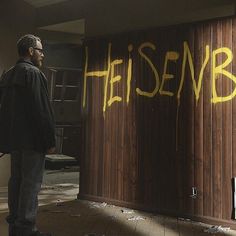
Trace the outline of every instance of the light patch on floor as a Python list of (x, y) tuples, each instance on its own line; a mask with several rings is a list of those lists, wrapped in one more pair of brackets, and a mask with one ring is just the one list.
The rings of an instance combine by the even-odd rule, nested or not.
[[(81, 200), (77, 200), (77, 195), (79, 191), (79, 186), (77, 182), (79, 174), (69, 171), (61, 170), (63, 171), (50, 171), (46, 172), (46, 177), (41, 191), (39, 197), (39, 210), (37, 220), (37, 224), (39, 229), (45, 232), (50, 232), (55, 236), (200, 236), (209, 235), (205, 230), (211, 227), (210, 225), (191, 221), (187, 219), (169, 217), (115, 206), (104, 203), (99, 203)], [(0, 236), (8, 236), (7, 227), (5, 220), (7, 213), (7, 188), (0, 188)], [(220, 235), (236, 236), (236, 231), (230, 230), (228, 231), (210, 235)], [(58, 182), (62, 176), (67, 177), (60, 184)], [(66, 183), (66, 180), (72, 180)]]

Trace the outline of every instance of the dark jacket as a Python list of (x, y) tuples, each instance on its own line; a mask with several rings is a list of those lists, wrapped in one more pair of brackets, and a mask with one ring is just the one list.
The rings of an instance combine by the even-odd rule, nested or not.
[(47, 86), (47, 81), (43, 73), (29, 61), (20, 59), (15, 66), (5, 73), (4, 73), (0, 82), (0, 152), (4, 153), (8, 153), (14, 150), (29, 150), (29, 149), (41, 152), (46, 152), (47, 149), (55, 146), (55, 136), (54, 119), (52, 109), (49, 100)]

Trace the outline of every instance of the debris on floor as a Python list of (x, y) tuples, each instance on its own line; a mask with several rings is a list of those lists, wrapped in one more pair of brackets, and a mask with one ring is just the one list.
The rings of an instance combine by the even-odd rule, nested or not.
[(90, 208), (103, 208), (107, 206), (107, 203), (103, 202), (104, 203), (91, 202), (90, 204)]
[(41, 191), (44, 190), (53, 190), (57, 188), (53, 185), (42, 185), (41, 190)]
[(130, 214), (134, 213), (134, 210), (128, 209), (122, 209), (122, 211), (121, 209), (122, 213), (126, 214)]
[(77, 184), (64, 183), (62, 184), (46, 185), (42, 185), (41, 191), (42, 190), (59, 190), (63, 191), (64, 189), (79, 188), (79, 185)]
[(140, 216), (133, 216), (127, 219), (130, 221), (136, 221), (140, 220), (144, 220), (146, 219)]
[(230, 230), (230, 228), (228, 227), (217, 226), (213, 226), (207, 229), (204, 229), (204, 232), (212, 234), (219, 233), (229, 232)]
[(184, 218), (179, 217), (178, 220), (182, 221), (186, 221), (190, 222), (191, 220), (192, 219)]
[(63, 206), (63, 201), (59, 199), (56, 201), (56, 206)]
[(65, 183), (61, 183), (63, 184), (56, 184), (55, 186), (59, 188), (69, 188), (67, 187), (72, 188), (70, 187), (75, 188), (79, 188), (79, 185), (77, 184)]
[(85, 236), (105, 236), (105, 234), (101, 234), (93, 233), (89, 233), (84, 235)]

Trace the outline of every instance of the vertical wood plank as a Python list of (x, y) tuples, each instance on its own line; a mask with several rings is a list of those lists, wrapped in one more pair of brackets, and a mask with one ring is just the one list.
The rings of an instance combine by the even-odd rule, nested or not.
[[(212, 152), (212, 124), (212, 105), (211, 101), (212, 95), (212, 88), (211, 75), (212, 61), (210, 57), (210, 60), (207, 67), (206, 66), (203, 82), (203, 92), (204, 96), (203, 107), (203, 115), (204, 113), (203, 122), (204, 131), (203, 138), (203, 194), (203, 216), (212, 216), (213, 211), (212, 190)], [(203, 38), (204, 46), (209, 45), (211, 52), (213, 47), (211, 39), (212, 31), (212, 27), (209, 23), (204, 25), (203, 34)]]
[[(232, 101), (228, 101), (223, 104), (222, 111), (223, 118), (222, 121), (222, 126), (223, 130), (222, 137), (222, 153), (223, 151), (222, 160), (222, 218), (230, 220), (233, 206), (232, 205), (232, 189), (231, 185), (232, 171)], [(225, 45), (232, 50), (232, 34), (229, 34), (229, 32), (232, 32), (232, 20), (224, 20), (222, 24), (222, 45)], [(232, 93), (232, 83), (230, 79), (224, 77), (224, 81), (222, 91), (224, 97)], [(231, 73), (232, 69), (232, 63), (227, 67), (227, 71)]]
[[(213, 162), (213, 180), (212, 178), (213, 186), (213, 193), (214, 193), (212, 201), (213, 201), (213, 216), (217, 218), (221, 218), (222, 216), (222, 159), (222, 104), (218, 103), (213, 105), (212, 116), (213, 114), (212, 120), (213, 132), (212, 136), (213, 142), (212, 150)], [(222, 23), (218, 19), (212, 26), (212, 46), (214, 50), (222, 46)], [(218, 74), (216, 82), (216, 89), (218, 94), (222, 94), (222, 76)], [(222, 64), (222, 59), (219, 55), (216, 58), (216, 65)]]
[[(195, 155), (194, 166), (194, 184), (197, 190), (197, 197), (194, 201), (194, 214), (199, 215), (203, 215), (203, 159), (203, 85), (201, 88), (198, 101), (195, 96), (195, 114), (194, 141), (194, 151)], [(194, 57), (195, 69), (195, 80), (199, 82), (199, 77), (202, 66), (204, 62), (205, 52), (205, 46), (203, 40), (203, 26), (201, 25), (195, 30), (195, 47), (194, 51), (195, 51)]]

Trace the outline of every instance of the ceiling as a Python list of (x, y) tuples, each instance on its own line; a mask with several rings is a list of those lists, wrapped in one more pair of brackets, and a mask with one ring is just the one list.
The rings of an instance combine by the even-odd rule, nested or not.
[(163, 0), (23, 0), (32, 6), (37, 12), (35, 21), (38, 29), (52, 31), (63, 32), (81, 35), (85, 35), (87, 37), (92, 37), (100, 35), (111, 34), (130, 31), (163, 26), (196, 21), (232, 15), (235, 13), (235, 0)]
[(60, 2), (64, 2), (68, 0), (23, 0), (26, 2), (33, 6), (33, 7), (38, 8), (50, 5), (59, 3)]
[(65, 22), (56, 24), (49, 25), (47, 26), (40, 27), (37, 29), (52, 31), (60, 32), (71, 33), (75, 34), (84, 35), (85, 31), (85, 21), (84, 19), (81, 19), (77, 20), (69, 21)]

